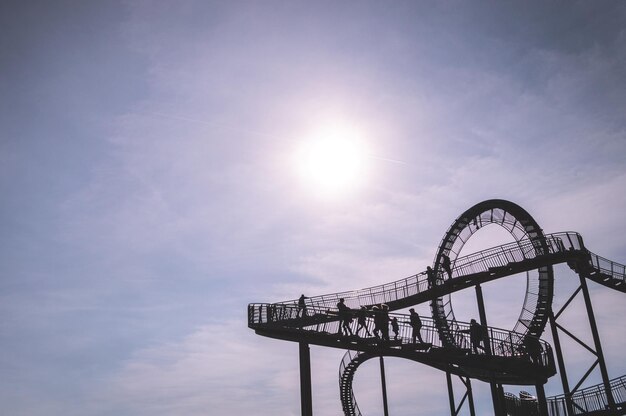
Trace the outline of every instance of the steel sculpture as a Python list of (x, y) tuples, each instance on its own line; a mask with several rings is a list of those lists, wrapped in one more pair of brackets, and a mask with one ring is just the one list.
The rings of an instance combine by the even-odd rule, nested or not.
[[(471, 379), (490, 383), (495, 415), (626, 415), (626, 376), (609, 380), (586, 280), (590, 280), (626, 294), (626, 266), (600, 257), (587, 250), (580, 235), (574, 232), (545, 234), (530, 214), (518, 205), (508, 201), (495, 199), (478, 203), (460, 215), (446, 232), (439, 246), (432, 269), (383, 285), (352, 291), (309, 297), (304, 312), (296, 300), (273, 303), (255, 303), (248, 305), (248, 326), (260, 335), (299, 343), (302, 415), (312, 415), (309, 344), (348, 350), (340, 365), (339, 374), (340, 398), (344, 413), (351, 416), (361, 415), (352, 386), (356, 370), (363, 362), (376, 357), (380, 358), (385, 416), (387, 415), (385, 378), (383, 356), (398, 357), (422, 363), (445, 372), (447, 381), (451, 415), (457, 415), (464, 404), (471, 415), (475, 415)], [(527, 288), (521, 313), (511, 331), (488, 326), (481, 288), (482, 284), (519, 273), (527, 273)], [(572, 337), (594, 355), (595, 361), (574, 387), (570, 387), (559, 339), (564, 334)], [(559, 322), (559, 316), (579, 294), (584, 298), (593, 344), (589, 346), (576, 337)], [(516, 241), (460, 257), (463, 246), (478, 230), (491, 225), (500, 226), (509, 232)], [(559, 311), (552, 311), (554, 283), (553, 265), (565, 263), (579, 275), (580, 285)], [(451, 293), (474, 287), (481, 324), (460, 322), (455, 317), (450, 300)], [(372, 326), (372, 319), (378, 322), (396, 318), (398, 335), (392, 339), (358, 335), (358, 323), (353, 321), (341, 326), (339, 321), (346, 322), (346, 309), (346, 305), (353, 316), (364, 306), (368, 317), (364, 333), (377, 332)], [(429, 302), (433, 319), (422, 318), (421, 342), (414, 342), (409, 315), (390, 312)], [(563, 395), (546, 398), (542, 387), (556, 372), (557, 364), (563, 388)], [(516, 396), (504, 392), (503, 384), (535, 387), (537, 394)], [(581, 387), (594, 368), (599, 369), (603, 383), (589, 387)], [(466, 389), (458, 403), (451, 384), (453, 376), (459, 378)], [(539, 338), (549, 322), (555, 344), (554, 347)], [(478, 337), (475, 328), (482, 328)]]

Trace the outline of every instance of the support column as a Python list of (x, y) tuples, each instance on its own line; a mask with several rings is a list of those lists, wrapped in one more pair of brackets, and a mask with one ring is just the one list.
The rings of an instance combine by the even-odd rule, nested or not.
[(467, 383), (465, 383), (467, 389), (468, 397), (468, 403), (470, 412), (470, 416), (475, 416), (475, 411), (473, 398), (473, 394), (471, 384), (471, 380), (468, 376), (468, 378), (466, 378)]
[(449, 371), (446, 371), (446, 376), (448, 391), (451, 416), (456, 416), (455, 402), (451, 375)]
[[(486, 315), (482, 290), (481, 286), (479, 284), (475, 286), (475, 288), (479, 313), (479, 316), (481, 325), (485, 328), (485, 334), (488, 330), (488, 325)], [(487, 336), (487, 339), (483, 338), (483, 342), (485, 347), (485, 350), (488, 355), (491, 355), (491, 348), (490, 341)]]
[(610, 387), (610, 383), (599, 336), (592, 305), (588, 289), (585, 278), (581, 275), (579, 275), (582, 290), (594, 342), (603, 382), (609, 407), (611, 410), (616, 411), (616, 406)]
[(564, 359), (560, 343), (557, 324), (556, 323), (556, 319), (552, 311), (550, 311), (549, 319), (554, 345), (554, 350), (556, 354), (559, 368), (559, 372), (565, 397), (566, 408), (569, 415), (573, 415), (574, 413), (571, 398), (571, 393), (568, 381)]
[(311, 378), (310, 355), (310, 351), (308, 343), (304, 342), (299, 342), (300, 373), (301, 405), (301, 412), (302, 416), (313, 416), (312, 407)]
[[(506, 411), (504, 408), (503, 391), (502, 386), (494, 382), (490, 382), (494, 412), (494, 416), (506, 415)], [(481, 325), (485, 328), (485, 332), (488, 330), (488, 326), (482, 291), (480, 284), (475, 286), (478, 308)], [(483, 338), (486, 355), (492, 355), (489, 337)]]
[(384, 364), (384, 360), (382, 355), (378, 358), (380, 358), (380, 367), (382, 384), (383, 406), (384, 412), (384, 416), (389, 416), (388, 411), (387, 395), (386, 390), (386, 382)]
[(538, 406), (539, 416), (548, 416), (548, 411), (547, 402), (544, 389), (543, 384), (538, 384), (534, 387), (536, 387), (537, 400)]

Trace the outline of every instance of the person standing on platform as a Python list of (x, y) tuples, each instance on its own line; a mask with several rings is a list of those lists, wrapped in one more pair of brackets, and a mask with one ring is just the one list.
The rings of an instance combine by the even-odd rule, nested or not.
[(452, 277), (451, 262), (449, 257), (445, 254), (442, 254), (442, 267), (447, 274), (450, 280)]
[[(377, 338), (378, 338), (383, 335), (382, 334), (382, 329), (380, 324), (381, 322), (381, 312), (379, 306), (374, 306), (372, 307), (372, 311), (374, 323), (373, 335)], [(380, 331), (381, 335), (378, 335)]]
[(436, 284), (436, 278), (435, 271), (429, 266), (427, 266), (427, 270), (426, 271), (427, 275), (428, 287), (430, 288), (434, 288)]
[(470, 341), (473, 353), (478, 355), (478, 349), (485, 351), (485, 346), (480, 344), (485, 342), (483, 337), (484, 335), (483, 326), (477, 323), (476, 319), (471, 319), (470, 324), (470, 328), (467, 330), (460, 331), (463, 332), (469, 333), (470, 337)]
[(382, 306), (381, 304), (380, 321), (380, 326), (382, 334), (381, 337), (383, 341), (388, 341), (390, 340), (389, 333), (389, 320), (390, 322), (389, 314), (388, 305), (384, 304)]
[(369, 331), (367, 324), (367, 310), (365, 306), (361, 306), (358, 312), (357, 313), (357, 323), (358, 323), (356, 331), (356, 335), (358, 336), (360, 329), (363, 328), (366, 330), (366, 335), (371, 337), (371, 333)]
[(412, 342), (415, 343), (418, 338), (420, 343), (424, 343), (420, 333), (422, 325), (421, 320), (419, 316), (415, 311), (413, 307), (409, 310), (410, 314), (410, 324), (412, 328)]
[(398, 340), (399, 328), (398, 322), (396, 317), (393, 317), (391, 320), (391, 324), (392, 330), (394, 333), (394, 340)]
[(337, 305), (338, 312), (339, 318), (339, 328), (338, 333), (345, 332), (345, 335), (353, 335), (352, 331), (350, 327), (350, 323), (352, 320), (350, 308), (346, 306), (344, 298), (340, 298), (340, 299)]
[(298, 319), (301, 315), (302, 312), (302, 317), (306, 317), (307, 315), (307, 309), (306, 305), (305, 300), (307, 297), (303, 294), (302, 294), (298, 301), (298, 306), (297, 315)]

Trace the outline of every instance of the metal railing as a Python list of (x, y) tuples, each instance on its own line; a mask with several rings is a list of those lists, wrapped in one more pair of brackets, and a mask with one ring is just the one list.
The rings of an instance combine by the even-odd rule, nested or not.
[[(547, 398), (548, 416), (565, 416), (582, 415), (594, 412), (616, 414), (610, 410), (603, 383), (574, 392), (571, 396), (573, 414), (568, 413), (567, 408), (566, 397), (564, 394)], [(519, 398), (510, 393), (505, 393), (508, 414), (514, 416), (521, 416), (538, 415), (538, 408), (536, 398), (526, 399)], [(624, 412), (626, 409), (626, 375), (609, 381), (611, 391), (617, 407), (616, 411)]]
[[(456, 259), (452, 272), (452, 279), (459, 278), (520, 262), (541, 256), (575, 250), (584, 250), (582, 239), (578, 233), (572, 232), (564, 232), (546, 235), (546, 249), (529, 240), (524, 240), (491, 248)], [(392, 302), (424, 292), (434, 285), (443, 284), (445, 275), (441, 272), (434, 282), (429, 282), (426, 271), (402, 279), (381, 285), (353, 291), (346, 291), (307, 298), (307, 304), (311, 306), (324, 307), (333, 307), (340, 298), (344, 298), (347, 306), (354, 308), (362, 305), (367, 306)], [(297, 304), (297, 300), (283, 301), (282, 304)]]
[[(280, 304), (250, 304), (248, 308), (248, 320), (250, 328), (262, 328), (278, 330), (287, 332), (292, 331), (314, 333), (319, 336), (344, 337), (354, 333), (351, 340), (364, 338), (367, 333), (373, 334), (375, 328), (374, 319), (375, 315), (382, 312), (367, 311), (365, 325), (361, 328), (356, 318), (357, 310), (353, 310), (342, 316), (348, 319), (347, 328), (343, 328), (338, 308), (307, 308), (306, 312), (296, 306)], [(457, 321), (449, 334), (455, 341), (456, 348), (462, 350), (469, 355), (488, 355), (519, 359), (551, 370), (555, 368), (552, 350), (548, 343), (539, 339), (514, 332), (492, 327), (483, 327), (483, 334), (478, 345), (473, 346), (470, 337), (470, 324)], [(397, 346), (412, 344), (412, 328), (409, 315), (388, 313), (388, 320), (396, 318), (399, 327), (396, 335), (392, 329), (388, 332), (390, 340), (400, 341)], [(433, 320), (427, 317), (421, 317), (422, 326), (420, 332), (423, 342), (437, 348), (443, 347)], [(538, 346), (534, 352), (524, 346), (533, 340)], [(380, 345), (384, 345), (382, 339)]]
[[(575, 414), (585, 414), (591, 412), (608, 410), (609, 406), (603, 383), (574, 392), (571, 396), (572, 406)], [(626, 402), (626, 375), (610, 381), (610, 388), (616, 404), (620, 409), (624, 410), (624, 405)], [(548, 410), (549, 416), (566, 416), (568, 415), (565, 395), (560, 395), (547, 398)]]
[(589, 261), (591, 266), (596, 269), (600, 272), (604, 274), (612, 276), (613, 279), (620, 280), (626, 284), (626, 266), (622, 264), (618, 263), (612, 261), (597, 255), (593, 253), (589, 253)]

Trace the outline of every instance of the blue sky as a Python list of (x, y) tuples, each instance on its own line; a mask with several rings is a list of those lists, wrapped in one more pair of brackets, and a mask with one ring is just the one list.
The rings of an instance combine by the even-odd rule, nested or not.
[[(299, 414), (297, 345), (258, 337), (245, 327), (248, 302), (278, 301), (384, 283), (422, 271), (431, 262), (444, 231), (461, 212), (486, 198), (510, 199), (527, 209), (547, 232), (578, 230), (592, 252), (626, 263), (626, 123), (626, 4), (618, 2), (195, 2), (33, 2), (4, 1), (0, 7), (0, 214), (0, 248), (0, 401), (8, 415), (102, 415)], [(320, 127), (339, 123), (353, 128), (367, 148), (362, 182), (331, 197), (297, 175), (293, 157)], [(393, 414), (413, 414), (417, 405), (434, 415), (446, 410), (445, 376), (422, 365), (391, 360), (388, 369)], [(625, 307), (621, 295), (592, 286), (612, 378), (626, 373), (618, 352), (623, 346)], [(336, 375), (343, 351), (313, 347), (314, 409), (320, 416), (340, 413)], [(510, 302), (522, 302), (523, 282), (501, 283), (485, 289), (497, 326), (512, 327), (519, 310), (510, 311)], [(381, 413), (377, 368), (365, 366), (357, 375), (355, 387), (364, 412)], [(574, 277), (567, 268), (558, 268), (555, 303), (564, 302)], [(583, 369), (583, 356), (572, 346), (571, 366)], [(477, 384), (476, 391), (489, 410), (488, 388)], [(547, 392), (559, 393), (557, 382), (551, 381)], [(581, 321), (574, 312), (572, 326)]]

